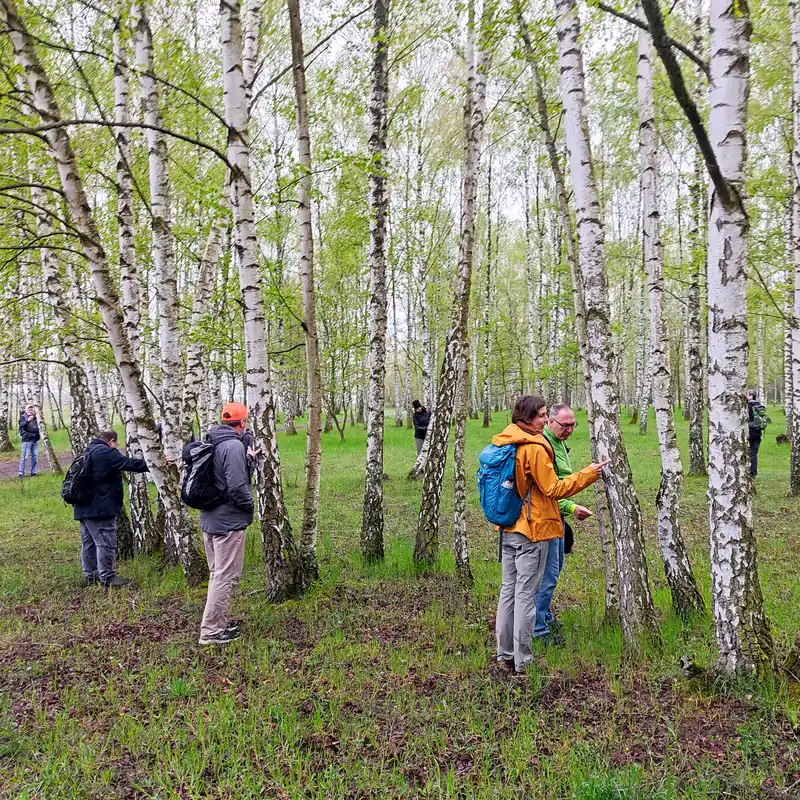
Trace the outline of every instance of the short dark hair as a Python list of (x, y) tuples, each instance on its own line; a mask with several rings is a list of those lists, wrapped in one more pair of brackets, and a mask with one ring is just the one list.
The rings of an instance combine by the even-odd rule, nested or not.
[(550, 418), (556, 418), (561, 411), (568, 410), (572, 410), (571, 406), (566, 403), (557, 403), (550, 408), (549, 413)]
[(541, 408), (546, 407), (546, 403), (543, 397), (535, 395), (526, 395), (521, 397), (516, 402), (512, 414), (512, 423), (516, 423), (520, 421), (527, 421), (532, 419), (537, 416), (538, 412)]
[(417, 400), (413, 400), (412, 403), (412, 407), (416, 409), (422, 407), (421, 401)]
[(102, 431), (98, 434), (98, 438), (108, 443), (114, 441), (118, 441), (118, 435), (116, 431), (112, 429)]
[(757, 400), (757, 393), (755, 389), (748, 389), (746, 393), (749, 399)]

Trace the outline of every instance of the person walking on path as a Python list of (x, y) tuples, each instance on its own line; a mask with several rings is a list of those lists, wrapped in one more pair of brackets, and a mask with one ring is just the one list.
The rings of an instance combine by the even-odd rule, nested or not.
[[(545, 644), (561, 644), (563, 640), (558, 631), (559, 625), (551, 610), (551, 601), (564, 563), (565, 547), (571, 546), (571, 542), (564, 541), (570, 538), (571, 530), (565, 517), (572, 515), (579, 520), (584, 520), (592, 516), (592, 512), (587, 508), (568, 499), (559, 499), (558, 504), (565, 536), (550, 541), (547, 557), (541, 582), (535, 601), (536, 614), (535, 619), (534, 638)], [(553, 406), (550, 410), (550, 416), (543, 430), (543, 435), (551, 446), (554, 454), (554, 466), (556, 474), (559, 478), (565, 478), (573, 473), (569, 452), (566, 442), (577, 426), (575, 415), (569, 405), (561, 403)]]
[(245, 530), (253, 522), (254, 504), (246, 448), (243, 438), (246, 430), (248, 410), (242, 403), (228, 403), (221, 411), (222, 424), (209, 430), (208, 439), (214, 446), (213, 465), (215, 484), (224, 494), (226, 501), (210, 510), (200, 512), (200, 521), (210, 575), (206, 602), (201, 624), (199, 645), (220, 645), (228, 643), (240, 637), (239, 622), (228, 619), (229, 598), (240, 581), (244, 559)]
[(557, 500), (576, 494), (594, 483), (607, 462), (589, 465), (580, 471), (559, 479), (555, 472), (553, 447), (543, 435), (547, 412), (545, 400), (538, 396), (522, 396), (516, 403), (512, 413), (512, 424), (491, 439), (495, 446), (516, 445), (515, 468), (515, 486), (518, 496), (525, 499), (516, 524), (501, 531), (502, 582), (496, 618), (497, 662), (510, 672), (523, 673), (532, 659), (531, 646), (535, 614), (535, 598), (546, 563), (549, 544), (564, 535)]
[(757, 394), (755, 390), (751, 389), (747, 391), (748, 405), (748, 435), (750, 462), (750, 472), (752, 477), (755, 478), (758, 472), (758, 453), (762, 438), (763, 431), (766, 427), (767, 423), (767, 410), (757, 399)]
[(21, 453), (18, 472), (20, 478), (24, 477), (27, 457), (30, 457), (30, 475), (34, 477), (38, 474), (37, 470), (39, 442), (41, 437), (35, 407), (30, 404), (21, 414), (19, 424), (19, 432), (21, 439)]
[(118, 577), (115, 566), (117, 546), (117, 516), (122, 508), (124, 500), (122, 480), (122, 472), (148, 472), (148, 467), (144, 460), (124, 456), (118, 449), (118, 434), (113, 430), (102, 431), (87, 447), (91, 480), (86, 483), (92, 486), (86, 504), (74, 504), (74, 519), (80, 522), (81, 544), (81, 559), (85, 585), (100, 584), (106, 588), (120, 588), (131, 584), (131, 580)]
[(412, 401), (413, 413), (414, 436), (417, 454), (421, 451), (427, 433), (430, 420), (430, 412), (421, 404), (419, 400)]

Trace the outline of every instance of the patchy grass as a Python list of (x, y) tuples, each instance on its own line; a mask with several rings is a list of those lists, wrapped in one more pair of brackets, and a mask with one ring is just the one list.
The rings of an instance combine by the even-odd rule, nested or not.
[[(249, 530), (244, 581), (232, 611), (246, 620), (245, 637), (222, 651), (199, 650), (196, 643), (204, 590), (185, 588), (178, 571), (163, 571), (155, 559), (139, 558), (121, 567), (141, 588), (110, 595), (80, 586), (77, 525), (59, 498), (57, 478), (0, 481), (0, 796), (7, 799), (110, 798), (499, 798), (774, 798), (800, 796), (799, 691), (777, 679), (757, 686), (687, 682), (676, 670), (679, 655), (690, 654), (701, 664), (714, 663), (713, 634), (709, 615), (686, 623), (673, 616), (655, 540), (654, 498), (660, 473), (654, 424), (648, 437), (626, 428), (627, 444), (647, 521), (650, 576), (662, 624), (663, 643), (633, 665), (622, 660), (619, 630), (603, 626), (602, 558), (592, 525), (582, 523), (555, 599), (568, 642), (564, 648), (541, 651), (529, 681), (510, 681), (491, 667), (494, 613), (499, 580), (495, 538), (481, 516), (473, 489), (469, 509), (475, 588), (466, 596), (451, 578), (449, 482), (442, 517), (442, 553), (436, 571), (416, 574), (410, 565), (420, 486), (404, 480), (414, 453), (411, 431), (387, 428), (386, 482), (387, 556), (384, 564), (363, 568), (357, 554), (363, 483), (364, 430), (349, 427), (343, 444), (335, 432), (325, 437), (320, 523), (321, 580), (304, 599), (274, 607), (264, 602), (259, 536)], [(786, 498), (788, 451), (773, 442), (782, 416), (777, 410), (762, 453), (755, 512), (762, 586), (779, 647), (786, 650), (800, 620), (798, 500)], [(709, 600), (705, 480), (688, 478), (681, 511), (696, 573)], [(305, 440), (302, 436), (281, 438), (287, 501), (294, 520), (299, 521)], [(575, 468), (589, 460), (584, 418), (572, 441)], [(474, 463), (489, 433), (470, 423), (468, 463)], [(506, 416), (497, 414), (493, 429), (502, 427)]]

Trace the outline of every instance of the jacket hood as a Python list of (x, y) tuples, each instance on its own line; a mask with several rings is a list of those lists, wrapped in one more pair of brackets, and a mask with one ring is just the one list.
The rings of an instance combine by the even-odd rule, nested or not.
[(492, 437), (492, 444), (496, 446), (502, 446), (510, 444), (518, 444), (535, 443), (547, 445), (545, 437), (541, 434), (531, 434), (524, 431), (515, 424), (510, 424), (500, 433)]
[(208, 437), (213, 444), (227, 439), (237, 440), (241, 440), (241, 438), (230, 426), (220, 425), (210, 429), (208, 432)]

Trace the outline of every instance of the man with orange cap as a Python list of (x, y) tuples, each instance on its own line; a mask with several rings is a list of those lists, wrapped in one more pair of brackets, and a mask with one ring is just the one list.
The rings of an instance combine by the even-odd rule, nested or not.
[(211, 510), (201, 511), (200, 522), (204, 537), (204, 545), (210, 573), (207, 598), (200, 631), (199, 645), (227, 644), (240, 636), (239, 623), (228, 618), (230, 596), (240, 580), (244, 558), (245, 530), (253, 521), (254, 505), (245, 445), (242, 440), (248, 419), (248, 410), (243, 404), (232, 402), (222, 407), (221, 424), (209, 430), (208, 439), (214, 446), (213, 460), (214, 478), (218, 489), (224, 492), (225, 501)]

